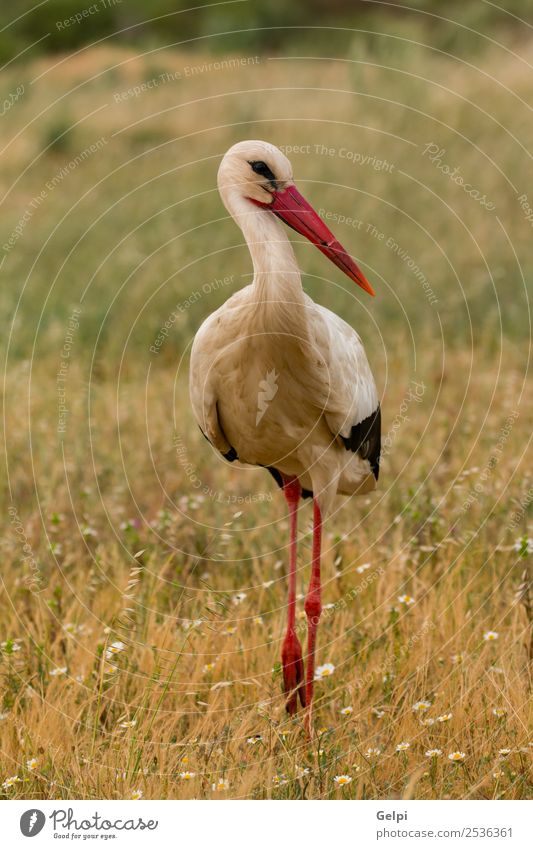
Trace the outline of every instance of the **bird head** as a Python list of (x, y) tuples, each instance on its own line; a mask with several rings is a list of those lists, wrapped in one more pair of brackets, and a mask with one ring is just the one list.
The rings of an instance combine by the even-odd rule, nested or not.
[(316, 212), (294, 185), (291, 163), (281, 150), (269, 143), (257, 140), (239, 142), (231, 147), (223, 157), (218, 173), (218, 187), (225, 206), (234, 216), (237, 209), (243, 210), (243, 204), (250, 204), (250, 209), (263, 210), (276, 216), (315, 245), (334, 264), (369, 294), (374, 295), (374, 291), (361, 270)]

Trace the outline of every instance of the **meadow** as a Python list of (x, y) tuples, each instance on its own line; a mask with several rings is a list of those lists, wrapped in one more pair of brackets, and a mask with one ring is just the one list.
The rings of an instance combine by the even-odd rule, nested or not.
[[(494, 44), (469, 62), (400, 38), (382, 38), (380, 50), (354, 50), (341, 59), (147, 50), (103, 46), (11, 66), (2, 71), (0, 257), (5, 475), (2, 490), (0, 794), (7, 798), (531, 798), (532, 714), (531, 464), (527, 455), (531, 435), (530, 298), (533, 263), (528, 187), (533, 140), (530, 42), (511, 50)], [(325, 528), (323, 612), (319, 635), (315, 734), (306, 740), (301, 718), (285, 715), (279, 657), (285, 622), (288, 523), (283, 498), (265, 471), (232, 467), (215, 456), (193, 422), (187, 392), (187, 358), (192, 339), (203, 318), (252, 277), (247, 248), (218, 198), (215, 170), (230, 144), (247, 137), (267, 139), (288, 150), (299, 187), (362, 266), (378, 295), (373, 301), (328, 267), (323, 257), (295, 236), (305, 289), (359, 329), (382, 394), (384, 449), (379, 490), (368, 498), (340, 501)], [(311, 510), (300, 509), (299, 612), (304, 642), (303, 600), (309, 572)]]

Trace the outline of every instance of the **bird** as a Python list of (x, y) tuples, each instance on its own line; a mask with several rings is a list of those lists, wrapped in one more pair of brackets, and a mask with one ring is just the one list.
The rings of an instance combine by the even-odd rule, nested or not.
[[(323, 523), (331, 512), (337, 495), (351, 496), (373, 492), (378, 482), (381, 444), (381, 410), (376, 386), (360, 336), (352, 327), (332, 311), (314, 302), (303, 290), (300, 271), (284, 223), (311, 242), (349, 278), (370, 295), (375, 293), (362, 271), (295, 186), (291, 162), (277, 146), (261, 140), (244, 140), (233, 145), (223, 156), (217, 174), (218, 189), (225, 208), (241, 230), (253, 262), (253, 279), (204, 320), (193, 339), (190, 360), (190, 397), (193, 414), (204, 436), (227, 462), (266, 468), (281, 489), (288, 507), (289, 529), (287, 626), (282, 646), (283, 686), (288, 714), (295, 715), (300, 701), (308, 734), (312, 733), (316, 643), (321, 610), (321, 547)], [(307, 649), (305, 661), (296, 628), (297, 518), (301, 498), (313, 500), (313, 535), (310, 580), (304, 603), (307, 626)]]

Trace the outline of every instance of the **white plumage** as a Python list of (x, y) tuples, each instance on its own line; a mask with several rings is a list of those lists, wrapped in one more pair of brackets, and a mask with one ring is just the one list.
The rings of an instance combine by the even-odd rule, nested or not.
[[(369, 461), (346, 449), (339, 436), (349, 437), (353, 426), (372, 416), (379, 407), (375, 383), (359, 336), (345, 321), (307, 296), (302, 289), (300, 274), (286, 230), (271, 211), (247, 200), (251, 186), (240, 178), (240, 166), (251, 161), (267, 161), (278, 183), (292, 183), (291, 165), (279, 150), (263, 142), (242, 142), (229, 150), (219, 169), (219, 188), (227, 209), (242, 229), (254, 261), (254, 280), (204, 321), (195, 338), (191, 354), (190, 387), (192, 406), (198, 424), (211, 443), (224, 455), (233, 449), (241, 463), (271, 467), (300, 479), (303, 488), (316, 494), (324, 517), (330, 509), (334, 495), (366, 492), (376, 487)], [(276, 375), (266, 410), (256, 425), (261, 384), (271, 375)]]

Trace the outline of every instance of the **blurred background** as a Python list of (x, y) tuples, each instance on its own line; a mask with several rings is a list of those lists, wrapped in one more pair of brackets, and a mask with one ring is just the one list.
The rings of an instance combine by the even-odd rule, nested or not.
[[(314, 204), (324, 210), (339, 237), (365, 267), (379, 294), (374, 305), (363, 300), (361, 317), (352, 311), (356, 294), (339, 275), (326, 297), (331, 306), (360, 321), (376, 323), (390, 348), (394, 337), (409, 347), (409, 325), (433, 342), (444, 333), (448, 342), (498, 348), (500, 330), (517, 340), (530, 331), (526, 291), (531, 275), (531, 225), (525, 179), (531, 160), (531, 4), (514, 0), (502, 9), (488, 2), (450, 3), (443, 17), (438, 2), (401, 4), (369, 2), (226, 2), (187, 12), (185, 3), (154, 2), (148, 20), (141, 0), (100, 0), (94, 4), (54, 0), (36, 6), (21, 1), (0, 13), (0, 56), (3, 62), (2, 155), (1, 159), (3, 279), (0, 308), (7, 324), (18, 304), (9, 353), (22, 356), (33, 343), (43, 352), (59, 342), (72, 304), (84, 298), (78, 339), (91, 344), (98, 331), (97, 360), (135, 349), (149, 356), (150, 343), (177, 303), (202, 286), (233, 272), (235, 280), (188, 305), (173, 328), (173, 344), (161, 346), (159, 361), (173, 356), (205, 316), (250, 275), (249, 259), (217, 196), (215, 177), (221, 155), (236, 139), (261, 136), (288, 150), (298, 182)], [(318, 277), (326, 273), (321, 257), (305, 245), (297, 248), (310, 293), (324, 289)]]

